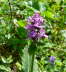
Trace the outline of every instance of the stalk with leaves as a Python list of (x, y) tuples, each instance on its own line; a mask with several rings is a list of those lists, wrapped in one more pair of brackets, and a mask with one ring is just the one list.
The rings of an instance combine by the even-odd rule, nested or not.
[(27, 22), (27, 26), (25, 27), (28, 31), (28, 36), (32, 41), (32, 42), (29, 48), (29, 54), (31, 57), (31, 61), (30, 68), (31, 66), (30, 71), (31, 72), (33, 72), (33, 67), (34, 61), (35, 53), (37, 49), (37, 44), (39, 39), (42, 38), (48, 37), (45, 32), (44, 26), (41, 24), (44, 24), (44, 20), (42, 16), (40, 16), (40, 13), (35, 13), (34, 15), (28, 18)]

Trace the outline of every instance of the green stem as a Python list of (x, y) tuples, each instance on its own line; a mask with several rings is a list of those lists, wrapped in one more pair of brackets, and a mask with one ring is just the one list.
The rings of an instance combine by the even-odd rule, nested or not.
[(31, 67), (30, 72), (34, 72), (33, 71), (34, 59), (35, 53), (33, 53), (32, 56)]
[(36, 41), (33, 41), (30, 46), (29, 51), (29, 53), (31, 57), (30, 68), (29, 72), (33, 72), (34, 62), (35, 53), (37, 48), (36, 47)]
[(11, 4), (10, 0), (8, 0), (10, 9), (10, 23), (12, 19), (12, 11)]

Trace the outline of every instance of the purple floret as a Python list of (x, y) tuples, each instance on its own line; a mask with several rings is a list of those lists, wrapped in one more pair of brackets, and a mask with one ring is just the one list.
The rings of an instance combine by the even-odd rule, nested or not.
[(33, 39), (36, 39), (37, 37), (37, 33), (35, 31), (31, 31), (30, 33), (29, 31), (29, 37)]
[(40, 29), (38, 36), (41, 38), (42, 37), (49, 37), (45, 34), (45, 30), (44, 29)]
[(34, 28), (33, 25), (29, 24), (25, 27), (25, 29), (30, 30), (32, 30)]
[(54, 63), (55, 59), (55, 57), (53, 56), (50, 57), (50, 62)]
[(39, 13), (35, 13), (34, 16), (32, 16), (33, 23), (39, 25), (43, 24), (44, 20), (43, 17), (41, 17)]

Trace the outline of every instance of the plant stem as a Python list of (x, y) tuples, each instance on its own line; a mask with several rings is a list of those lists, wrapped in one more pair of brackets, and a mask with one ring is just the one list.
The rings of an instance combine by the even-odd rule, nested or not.
[(32, 56), (31, 67), (30, 72), (34, 72), (33, 71), (34, 59), (35, 53), (33, 53)]
[(10, 9), (10, 23), (12, 19), (12, 10), (10, 0), (8, 0)]

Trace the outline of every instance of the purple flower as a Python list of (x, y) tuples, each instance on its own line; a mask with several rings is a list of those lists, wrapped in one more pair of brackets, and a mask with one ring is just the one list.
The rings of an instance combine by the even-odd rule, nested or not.
[(33, 24), (35, 24), (39, 25), (43, 24), (44, 20), (43, 17), (41, 17), (39, 13), (35, 13), (32, 17)]
[(33, 30), (34, 26), (33, 28), (33, 25), (29, 24), (25, 27), (25, 29), (32, 30)]
[(45, 27), (41, 25), (45, 22), (44, 21), (43, 17), (41, 17), (39, 13), (35, 13), (33, 16), (28, 18), (27, 23), (28, 24), (25, 28), (28, 30), (29, 36), (30, 38), (35, 39), (41, 38), (44, 37), (49, 37), (45, 34), (45, 30), (43, 28)]
[(31, 31), (30, 33), (29, 31), (29, 37), (34, 39), (35, 37), (36, 39), (37, 33), (35, 31)]
[(27, 20), (27, 22), (28, 24), (32, 22), (33, 22), (32, 16), (31, 18), (30, 16)]
[(55, 57), (53, 56), (50, 57), (50, 62), (53, 63), (54, 63), (55, 59)]
[(41, 38), (42, 37), (49, 37), (45, 34), (45, 30), (44, 29), (40, 29), (38, 36)]
[(39, 13), (35, 13), (33, 16), (28, 18), (27, 23), (30, 24), (28, 23), (38, 26), (39, 25), (40, 27), (41, 23), (42, 25), (44, 21), (43, 17), (41, 17)]

